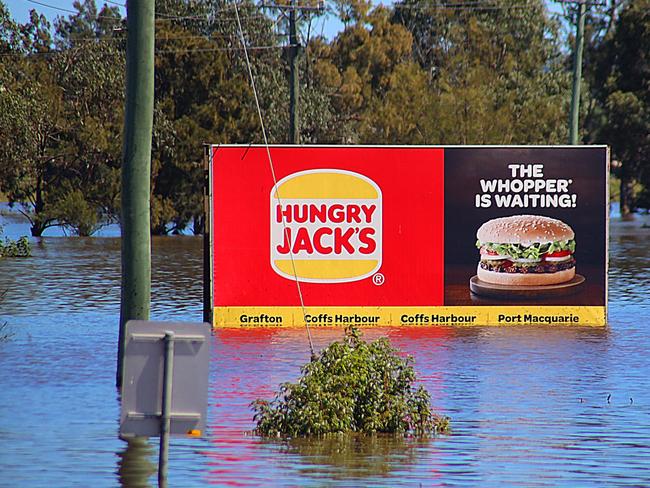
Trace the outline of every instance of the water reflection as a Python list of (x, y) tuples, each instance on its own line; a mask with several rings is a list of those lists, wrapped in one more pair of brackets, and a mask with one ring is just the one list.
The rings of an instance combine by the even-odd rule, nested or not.
[[(120, 240), (115, 238), (48, 237), (34, 241), (33, 258), (25, 259), (0, 260), (0, 290), (8, 290), (0, 308), (18, 315), (34, 313), (34, 303), (50, 311), (71, 312), (83, 312), (89, 310), (119, 313), (120, 287)], [(201, 320), (201, 308), (197, 308), (202, 292), (202, 269), (201, 238), (184, 236), (156, 237), (152, 239), (152, 280), (154, 287), (152, 294), (152, 319), (167, 319), (181, 315), (188, 320)]]
[(650, 216), (642, 216), (637, 221), (629, 222), (617, 222), (611, 226), (610, 237), (610, 294), (610, 300), (629, 305), (647, 304), (647, 291), (650, 280)]
[(137, 437), (125, 440), (125, 448), (118, 452), (117, 474), (120, 485), (125, 488), (148, 488), (152, 486), (149, 481), (152, 476), (157, 472), (157, 466), (152, 460), (155, 454), (155, 450), (149, 442), (148, 438)]
[(418, 457), (425, 454), (431, 440), (420, 440), (401, 436), (383, 435), (368, 436), (355, 434), (343, 435), (343, 434), (316, 439), (296, 438), (281, 444), (279, 451), (286, 460), (292, 462), (298, 461), (303, 465), (297, 469), (302, 475), (320, 479), (324, 477), (336, 479), (361, 478), (384, 476), (418, 462)]

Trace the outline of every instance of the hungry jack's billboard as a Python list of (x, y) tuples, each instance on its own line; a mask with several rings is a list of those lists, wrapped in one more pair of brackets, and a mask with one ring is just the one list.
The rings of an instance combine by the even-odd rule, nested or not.
[(211, 146), (210, 177), (212, 306), (215, 326), (237, 327), (266, 326), (319, 326), (372, 325), (605, 325), (606, 318), (608, 150), (603, 146), (424, 147), (420, 146), (273, 146), (269, 149), (273, 170), (265, 146)]

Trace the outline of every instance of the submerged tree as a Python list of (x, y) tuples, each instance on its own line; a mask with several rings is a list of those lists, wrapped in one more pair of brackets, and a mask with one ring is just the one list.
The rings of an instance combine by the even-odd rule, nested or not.
[[(16, 240), (6, 237), (3, 238), (3, 228), (0, 224), (0, 258), (11, 257), (31, 257), (31, 245), (25, 235)], [(2, 297), (4, 293), (0, 292), (0, 300)]]
[(49, 211), (47, 203), (51, 194), (56, 192), (54, 185), (49, 184), (57, 172), (56, 167), (63, 155), (60, 139), (65, 125), (61, 88), (56, 85), (53, 72), (47, 59), (51, 52), (50, 24), (44, 17), (31, 10), (29, 23), (15, 26), (15, 30), (11, 36), (15, 41), (2, 57), (12, 59), (10, 63), (4, 62), (0, 71), (0, 126), (4, 129), (0, 142), (0, 189), (9, 197), (9, 202), (21, 204), (23, 212), (30, 221), (32, 235), (39, 235), (48, 227), (55, 224), (55, 218)]
[(252, 404), (257, 424), (256, 432), (262, 436), (279, 437), (291, 437), (350, 432), (413, 434), (421, 436), (438, 432), (443, 433), (449, 430), (449, 419), (432, 414), (429, 394), (422, 386), (414, 387), (415, 376), (412, 357), (403, 357), (384, 337), (371, 343), (362, 340), (359, 330), (352, 328), (347, 330), (343, 341), (333, 343), (323, 350), (303, 368), (301, 377), (297, 383), (284, 383), (273, 401), (257, 400)]
[(629, 3), (620, 13), (607, 37), (603, 41), (595, 55), (598, 62), (598, 70), (595, 76), (596, 93), (601, 102), (604, 116), (598, 132), (601, 140), (611, 144), (614, 158), (621, 162), (617, 172), (620, 179), (620, 205), (622, 217), (627, 217), (634, 210), (636, 197), (634, 190), (635, 183), (642, 183), (646, 189), (650, 188), (650, 57), (650, 0), (636, 0)]
[[(11, 39), (15, 39), (0, 68), (0, 124), (3, 128), (3, 136), (0, 141), (0, 188), (31, 222), (31, 235), (40, 236), (49, 226), (65, 225), (77, 234), (88, 235), (95, 231), (101, 220), (115, 215), (120, 159), (124, 57), (119, 38), (115, 38), (112, 30), (96, 27), (91, 18), (106, 20), (112, 12), (106, 8), (98, 13), (86, 3), (76, 5), (80, 13), (70, 16), (68, 23), (58, 20), (56, 34), (53, 39), (49, 22), (33, 10), (28, 23), (16, 27)], [(122, 19), (115, 17), (117, 26)], [(92, 34), (96, 37), (78, 37)]]
[[(570, 86), (570, 63), (556, 23), (543, 0), (489, 0), (462, 5), (455, 1), (401, 0), (389, 6), (373, 6), (366, 0), (336, 0), (334, 7), (345, 27), (332, 41), (312, 34), (310, 21), (303, 24), (301, 44), (307, 46), (299, 60), (301, 75), (301, 141), (313, 144), (555, 144), (566, 142)], [(30, 219), (33, 235), (40, 235), (49, 226), (62, 225), (78, 235), (92, 234), (103, 222), (118, 219), (124, 99), (125, 29), (117, 7), (97, 7), (94, 0), (74, 2), (75, 13), (50, 23), (34, 10), (25, 24), (15, 23), (0, 0), (0, 191)], [(209, 0), (160, 0), (156, 6), (156, 55), (155, 106), (152, 157), (152, 234), (163, 234), (204, 230), (202, 143), (259, 143), (263, 141), (233, 5)], [(606, 7), (590, 6), (586, 48), (583, 141), (612, 144), (614, 158), (621, 161), (621, 207), (624, 214), (634, 208), (633, 185), (641, 183), (647, 190), (638, 197), (650, 199), (648, 96), (648, 1), (608, 0)], [(286, 34), (282, 18), (271, 18), (275, 11), (245, 0), (238, 7), (269, 142), (287, 142), (289, 92), (287, 87)]]

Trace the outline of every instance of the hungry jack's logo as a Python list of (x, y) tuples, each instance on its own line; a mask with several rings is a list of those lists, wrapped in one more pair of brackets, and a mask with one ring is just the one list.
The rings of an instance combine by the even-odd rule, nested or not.
[(272, 188), (270, 195), (270, 243), (271, 265), (275, 272), (284, 278), (316, 283), (337, 283), (361, 280), (374, 274), (382, 265), (382, 197), (380, 188), (370, 179), (358, 173), (334, 169), (319, 169), (298, 172), (287, 176), (278, 182), (277, 189)]

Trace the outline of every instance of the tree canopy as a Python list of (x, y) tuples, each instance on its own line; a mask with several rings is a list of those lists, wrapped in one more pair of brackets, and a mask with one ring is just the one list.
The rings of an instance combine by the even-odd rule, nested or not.
[[(301, 87), (301, 141), (314, 144), (554, 144), (566, 142), (571, 81), (571, 21), (574, 11), (568, 11), (565, 23), (550, 13), (544, 0), (484, 0), (469, 4), (453, 1), (401, 0), (390, 6), (374, 5), (366, 0), (335, 1), (330, 10), (345, 26), (332, 40), (312, 33), (318, 13), (304, 14), (299, 23), (304, 50), (299, 58)], [(30, 219), (33, 236), (58, 224), (79, 235), (90, 235), (106, 222), (118, 221), (124, 103), (126, 26), (118, 8), (85, 0), (74, 2), (75, 13), (58, 17), (52, 22), (34, 9), (24, 24), (16, 22), (0, 0), (0, 191)], [(152, 159), (152, 233), (202, 232), (202, 144), (263, 142), (232, 4), (203, 0), (161, 0), (156, 4), (155, 105)], [(649, 99), (650, 0), (609, 0), (605, 6), (591, 6), (588, 11), (581, 140), (611, 144), (621, 183), (622, 211), (650, 205), (650, 132)], [(285, 20), (277, 11), (245, 1), (238, 4), (269, 140), (274, 144), (288, 141), (288, 75)]]

